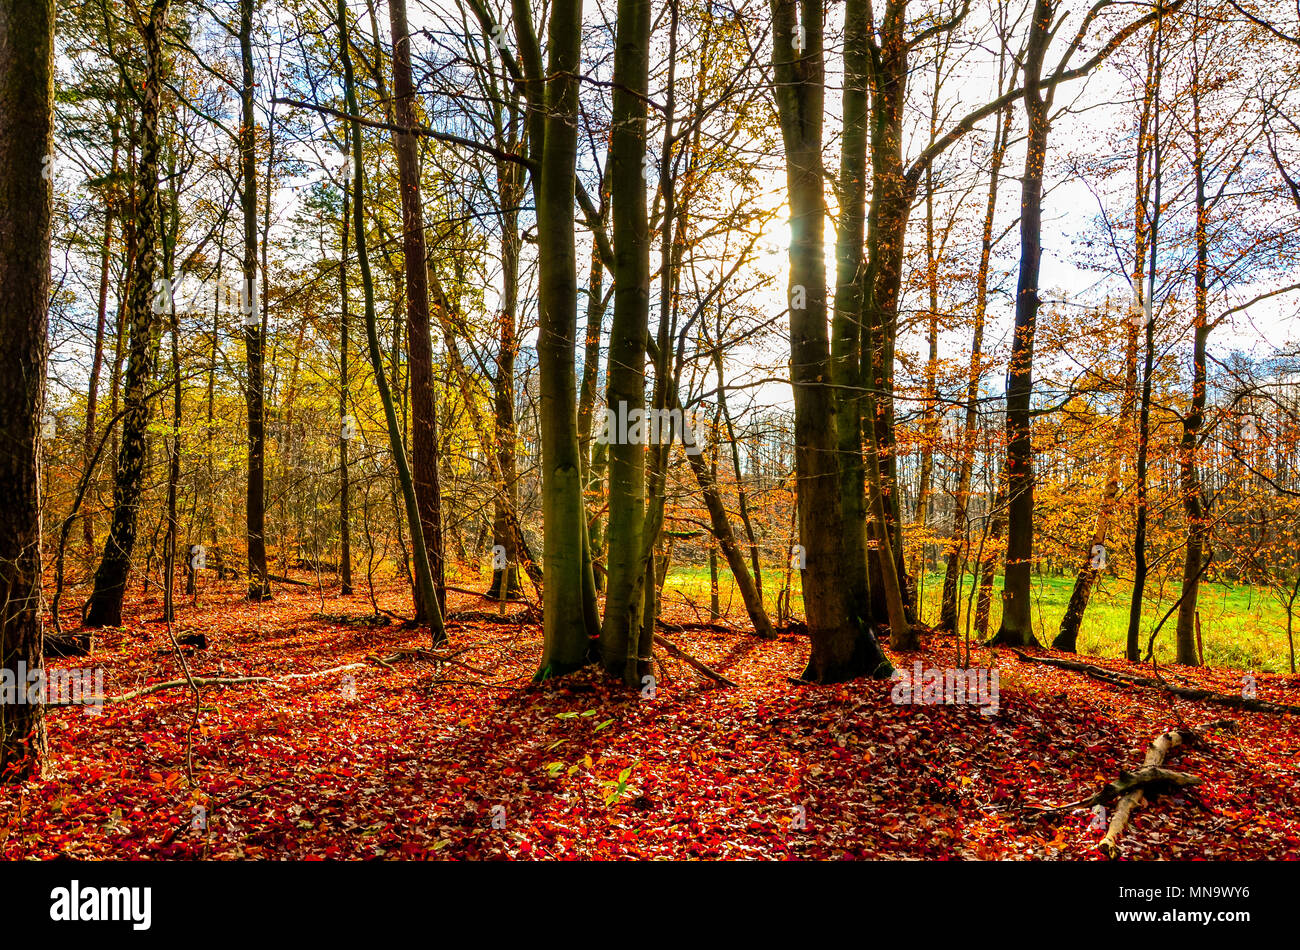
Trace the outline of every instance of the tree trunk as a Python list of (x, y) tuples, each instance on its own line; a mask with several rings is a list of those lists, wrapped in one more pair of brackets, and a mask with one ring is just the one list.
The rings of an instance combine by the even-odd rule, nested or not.
[(549, 59), (545, 82), (544, 125), (540, 171), (536, 184), (539, 286), (539, 316), (538, 349), (542, 456), (542, 498), (544, 541), (544, 645), (539, 676), (556, 676), (586, 665), (594, 629), (589, 630), (588, 588), (594, 597), (594, 581), (583, 578), (591, 572), (590, 561), (584, 557), (585, 520), (576, 418), (576, 255), (573, 217), (578, 116), (578, 72), (581, 58), (582, 0), (555, 0), (550, 10)]
[(1126, 643), (1126, 656), (1132, 662), (1139, 662), (1141, 617), (1147, 572), (1146, 540), (1148, 517), (1148, 463), (1155, 342), (1154, 338), (1155, 284), (1158, 259), (1158, 227), (1161, 209), (1161, 176), (1160, 89), (1162, 80), (1163, 12), (1161, 7), (1156, 27), (1154, 61), (1148, 73), (1148, 87), (1153, 88), (1152, 151), (1153, 158), (1154, 196), (1149, 206), (1149, 260), (1144, 322), (1145, 348), (1139, 416), (1137, 461), (1136, 465), (1137, 509), (1134, 538), (1135, 576), (1131, 598)]
[(840, 204), (836, 246), (836, 281), (830, 343), (832, 377), (837, 389), (836, 431), (840, 502), (842, 518), (842, 567), (848, 600), (856, 616), (865, 620), (871, 616), (871, 592), (868, 572), (867, 511), (864, 484), (861, 353), (864, 345), (862, 329), (865, 269), (863, 254), (866, 224), (866, 167), (869, 118), (868, 101), (869, 71), (867, 0), (849, 0), (845, 10), (845, 73), (843, 137), (841, 145)]
[(520, 244), (518, 229), (518, 210), (523, 197), (522, 166), (515, 162), (499, 161), (497, 167), (503, 232), (501, 246), (503, 292), (498, 331), (498, 359), (494, 387), (494, 405), (499, 481), (494, 499), (493, 546), (505, 551), (505, 568), (494, 565), (492, 583), (487, 596), (499, 599), (515, 597), (521, 593), (518, 571), (520, 552), (510, 518), (518, 508), (518, 476), (517, 472), (514, 370), (518, 347), (517, 332), (518, 310), (518, 275)]
[[(348, 412), (350, 327), (347, 272), (350, 189), (346, 180), (343, 185), (343, 196), (341, 229), (340, 284), (341, 323), (340, 340), (340, 389), (339, 404), (340, 426), (339, 452), (340, 468), (340, 575), (341, 593), (346, 596), (353, 594), (351, 552), (350, 507), (350, 480), (348, 443), (357, 433), (356, 427)], [(346, 151), (347, 133), (345, 128), (344, 139)]]
[(836, 403), (828, 335), (823, 226), (825, 209), (821, 147), (824, 96), (823, 9), (816, 0), (773, 0), (775, 90), (784, 144), (791, 232), (788, 300), (790, 308), (791, 372), (795, 409), (795, 455), (799, 539), (803, 549), (803, 594), (812, 650), (804, 678), (820, 682), (838, 682), (866, 675), (887, 676), (893, 671), (864, 619), (855, 609), (843, 559), (845, 528), (841, 498)]
[[(1092, 590), (1104, 567), (1106, 557), (1105, 548), (1111, 521), (1117, 504), (1120, 485), (1119, 480), (1122, 456), (1128, 443), (1130, 421), (1136, 398), (1136, 363), (1138, 340), (1138, 328), (1129, 321), (1128, 342), (1126, 348), (1126, 376), (1117, 427), (1108, 452), (1106, 483), (1088, 548), (1077, 574), (1074, 587), (1058, 632), (1052, 643), (1053, 649), (1074, 653), (1077, 647), (1077, 638)], [(1100, 558), (1093, 554), (1098, 548), (1102, 548)]]
[[(1187, 532), (1181, 596), (1176, 631), (1176, 662), (1187, 665), (1199, 665), (1196, 637), (1197, 600), (1209, 527), (1209, 514), (1206, 508), (1197, 457), (1207, 398), (1207, 342), (1210, 329), (1207, 310), (1209, 274), (1209, 204), (1206, 191), (1204, 142), (1201, 121), (1200, 50), (1193, 35), (1193, 80), (1190, 91), (1192, 102), (1192, 162), (1195, 181), (1195, 237), (1192, 400), (1183, 422), (1183, 430), (1179, 445), (1180, 486), (1187, 523)], [(1192, 30), (1200, 30), (1199, 24), (1193, 24)]]
[[(117, 194), (118, 159), (120, 148), (119, 120), (116, 114), (110, 120), (112, 153), (109, 183), (105, 191), (104, 231), (101, 249), (100, 278), (94, 350), (87, 390), (87, 402), (83, 443), (83, 464), (88, 472), (95, 449), (97, 426), (98, 392), (103, 365), (112, 252), (113, 229)], [(94, 513), (88, 506), (82, 517), (83, 539), (88, 557), (92, 555), (94, 546)]]
[[(579, 393), (578, 424), (581, 456), (584, 467), (585, 496), (596, 501), (585, 513), (588, 529), (589, 556), (594, 565), (601, 562), (606, 540), (603, 535), (601, 510), (605, 493), (603, 489), (608, 462), (608, 443), (594, 440), (592, 431), (600, 362), (600, 345), (603, 333), (603, 322), (609, 296), (604, 293), (604, 265), (600, 244), (597, 239), (593, 244), (588, 280), (583, 370)], [(609, 213), (608, 185), (611, 179), (611, 163), (608, 150), (601, 187), (600, 224), (606, 226)], [(606, 588), (607, 574), (593, 571), (593, 578), (597, 591)]]
[[(427, 258), (422, 205), (418, 146), (415, 134), (394, 133), (393, 138), (397, 156), (403, 218), (403, 244), (406, 286), (406, 323), (408, 342), (408, 366), (411, 404), (412, 462), (419, 521), (412, 524), (412, 534), (418, 527), (423, 533), (438, 600), (438, 613), (445, 612), (445, 575), (441, 512), (441, 493), (437, 465), (437, 435), (433, 379)], [(405, 0), (388, 0), (393, 47), (394, 115), (397, 125), (406, 128), (416, 126), (415, 94), (411, 73), (410, 41)], [(417, 585), (415, 606), (418, 621), (429, 621), (431, 613)]]
[(975, 457), (975, 442), (978, 429), (978, 404), (980, 383), (983, 373), (983, 340), (988, 300), (988, 285), (1000, 175), (1010, 134), (1012, 111), (1009, 105), (1000, 115), (990, 158), (990, 182), (982, 228), (980, 259), (977, 265), (974, 320), (970, 361), (968, 373), (962, 446), (951, 538), (949, 542), (938, 629), (955, 633), (958, 625), (958, 591), (964, 570), (968, 511)]
[[(727, 402), (721, 345), (714, 348), (714, 362), (718, 377), (717, 400), (722, 419), (725, 423), (733, 470), (736, 482), (738, 508), (748, 545), (754, 585), (760, 604), (762, 596), (762, 576), (757, 539), (749, 512), (748, 497), (744, 484), (744, 477), (740, 457), (739, 444)], [(723, 305), (719, 299), (719, 340), (722, 328), (721, 317)]]
[(1008, 500), (1007, 538), (1001, 626), (990, 642), (995, 645), (1039, 645), (1034, 634), (1030, 600), (1033, 559), (1034, 506), (1033, 477), (1032, 416), (1031, 409), (1034, 336), (1039, 302), (1039, 282), (1041, 258), (1041, 221), (1043, 178), (1049, 128), (1050, 95), (1044, 96), (1038, 85), (1047, 48), (1051, 38), (1054, 0), (1036, 0), (1023, 70), (1025, 85), (1024, 101), (1028, 122), (1027, 152), (1021, 199), (1021, 250), (1014, 333), (1008, 374), (1006, 431), (1007, 435), (1006, 473)]
[(650, 0), (619, 0), (614, 64), (613, 118), (610, 153), (614, 302), (609, 349), (606, 420), (601, 438), (607, 442), (609, 488), (607, 594), (600, 643), (602, 662), (606, 670), (630, 686), (639, 686), (635, 661), (639, 639), (645, 565), (641, 558), (646, 519), (645, 356), (649, 314), (649, 234), (645, 194), (647, 171), (646, 130), (651, 8)]
[(1151, 121), (1153, 62), (1149, 60), (1146, 88), (1139, 113), (1135, 160), (1135, 190), (1134, 195), (1135, 251), (1132, 281), (1135, 303), (1129, 320), (1125, 361), (1125, 380), (1117, 431), (1109, 453), (1107, 480), (1088, 550), (1084, 556), (1057, 636), (1052, 643), (1052, 648), (1073, 653), (1091, 593), (1100, 572), (1091, 553), (1097, 545), (1105, 546), (1111, 520), (1118, 500), (1121, 459), (1131, 439), (1132, 418), (1137, 398), (1137, 356), (1140, 325), (1133, 317), (1142, 312), (1144, 304), (1143, 279), (1147, 234), (1144, 218), (1147, 196), (1146, 166), (1148, 133)]
[(266, 327), (259, 309), (257, 286), (257, 201), (255, 79), (252, 51), (252, 19), (255, 0), (240, 0), (240, 44), (242, 69), (240, 147), (241, 173), (241, 204), (243, 215), (243, 250), (240, 304), (243, 318), (247, 371), (246, 405), (248, 419), (246, 517), (248, 576), (247, 595), (250, 600), (268, 600), (271, 596), (265, 541), (265, 432), (264, 355)]
[(992, 598), (992, 590), (997, 560), (1005, 525), (1005, 517), (1003, 511), (1005, 504), (1005, 492), (1003, 475), (999, 473), (997, 490), (988, 516), (991, 520), (985, 542), (985, 549), (978, 565), (978, 593), (974, 623), (977, 636), (982, 642), (987, 635), (991, 614)]
[(345, 1), (337, 0), (336, 14), (344, 76), (345, 97), (351, 121), (351, 139), (354, 183), (353, 190), (353, 232), (355, 236), (359, 269), (363, 288), (366, 327), (370, 358), (385, 416), (391, 450), (404, 503), (407, 523), (412, 527), (411, 548), (413, 556), (413, 587), (419, 587), (434, 646), (445, 641), (446, 636), (427, 550), (420, 524), (414, 483), (406, 452), (392, 391), (386, 375), (378, 333), (374, 291), (367, 250), (364, 211), (365, 183), (361, 131), (349, 42)]
[[(41, 668), (43, 631), (40, 616), (41, 562), (40, 437), (46, 365), (51, 235), (54, 5), (52, 0), (0, 0), (0, 169), (0, 204), (5, 209), (0, 218), (0, 340), (0, 410), (6, 423), (0, 429), (0, 483), (5, 487), (5, 503), (0, 508), (0, 669), (13, 674), (18, 690), (28, 685), (20, 664), (28, 670)], [(44, 709), (41, 703), (11, 702), (17, 696), (6, 696), (0, 704), (0, 785), (40, 778), (45, 751)]]
[(159, 241), (158, 182), (160, 146), (158, 125), (165, 65), (161, 34), (166, 25), (170, 0), (154, 0), (142, 25), (147, 64), (140, 121), (140, 152), (135, 217), (136, 251), (128, 286), (127, 307), (129, 338), (124, 390), (125, 411), (115, 480), (113, 521), (96, 574), (86, 619), (87, 627), (121, 626), (122, 608), (137, 532), (138, 511), (144, 483), (150, 403), (148, 388), (154, 374), (159, 342), (158, 323), (154, 311), (154, 273)]
[[(181, 427), (183, 415), (183, 391), (181, 379), (179, 334), (179, 315), (173, 298), (169, 308), (169, 326), (173, 404), (171, 424), (171, 437), (168, 441), (168, 465), (166, 511), (166, 531), (164, 539), (163, 569), (164, 619), (169, 625), (175, 621), (174, 589), (176, 560), (179, 541), (179, 528), (177, 508), (181, 465)], [(178, 183), (178, 175), (173, 154), (169, 163), (168, 176), (174, 183), (169, 196), (169, 227), (163, 238), (163, 272), (169, 280), (173, 274), (175, 246), (180, 229), (180, 212), (175, 190)]]
[[(756, 633), (761, 639), (775, 639), (777, 635), (763, 605), (761, 593), (746, 563), (744, 553), (733, 532), (716, 481), (716, 454), (711, 469), (706, 463), (702, 453), (687, 453), (687, 457), (698, 484), (709, 515), (714, 536), (726, 559)], [(716, 551), (710, 547), (713, 596), (716, 600)], [(680, 400), (674, 399), (674, 406), (680, 406)]]
[[(863, 280), (862, 371), (872, 415), (863, 414), (863, 427), (875, 435), (875, 446), (868, 446), (867, 481), (870, 492), (870, 457), (875, 455), (885, 524), (874, 529), (878, 541), (868, 558), (872, 621), (891, 627), (891, 645), (900, 649), (916, 646), (909, 626), (913, 605), (903, 560), (903, 535), (900, 503), (897, 490), (893, 403), (895, 350), (907, 223), (917, 184), (904, 173), (902, 150), (909, 45), (906, 38), (906, 2), (890, 0), (878, 28), (879, 40), (872, 42), (868, 60), (871, 70), (871, 201), (867, 221), (866, 244), (869, 253)], [(908, 624), (895, 631), (889, 591), (897, 587)], [(887, 542), (888, 552), (879, 544), (882, 537)], [(891, 562), (893, 577), (886, 576)]]

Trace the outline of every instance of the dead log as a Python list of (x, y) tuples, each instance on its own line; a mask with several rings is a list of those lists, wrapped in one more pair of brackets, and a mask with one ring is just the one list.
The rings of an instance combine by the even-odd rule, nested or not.
[(78, 657), (91, 655), (93, 651), (92, 635), (88, 632), (80, 633), (47, 634), (44, 639), (44, 654), (46, 658), (55, 658)]
[(448, 613), (445, 618), (448, 623), (475, 623), (495, 625), (526, 625), (538, 622), (530, 610), (519, 611), (509, 614), (500, 614), (486, 611), (469, 610)]
[(216, 677), (194, 677), (190, 680), (175, 680), (155, 684), (116, 696), (103, 696), (103, 701), (109, 703), (123, 702), (168, 689), (195, 686), (223, 686), (259, 683), (276, 683), (284, 680), (301, 679), (330, 675), (353, 669), (367, 668), (368, 662), (374, 662), (391, 669), (391, 664), (405, 657), (407, 652), (400, 652), (384, 657), (369, 656), (365, 662), (356, 662), (317, 671), (284, 674), (276, 676)]
[(1300, 715), (1300, 706), (1289, 705), (1228, 694), (1223, 694), (1204, 689), (1176, 686), (1154, 678), (1119, 672), (1081, 662), (1051, 657), (1035, 657), (1013, 648), (1013, 653), (1023, 661), (1049, 665), (1082, 673), (1113, 685), (1132, 685), (1161, 690), (1185, 699), (1203, 701), (1232, 708), (1258, 712), (1269, 712), (1294, 715)]
[(1120, 779), (1106, 787), (1125, 788), (1109, 824), (1107, 832), (1097, 846), (1109, 859), (1118, 857), (1121, 850), (1119, 842), (1133, 811), (1149, 799), (1153, 802), (1160, 793), (1201, 784), (1201, 780), (1195, 776), (1162, 768), (1164, 762), (1173, 750), (1185, 745), (1194, 745), (1199, 742), (1204, 731), (1219, 726), (1236, 724), (1217, 721), (1195, 729), (1170, 730), (1157, 737), (1148, 748), (1142, 768), (1132, 773), (1122, 773)]
[(661, 628), (670, 632), (683, 632), (695, 630), (706, 630), (716, 632), (732, 634), (738, 634), (742, 632), (737, 627), (717, 622), (691, 621), (680, 623), (671, 623), (660, 619), (656, 621)]
[(655, 634), (653, 638), (654, 643), (664, 648), (668, 653), (707, 677), (728, 687), (738, 687), (736, 683), (721, 675), (661, 635)]
[(318, 585), (306, 582), (280, 575), (267, 573), (267, 578), (280, 583), (303, 587), (314, 587)]

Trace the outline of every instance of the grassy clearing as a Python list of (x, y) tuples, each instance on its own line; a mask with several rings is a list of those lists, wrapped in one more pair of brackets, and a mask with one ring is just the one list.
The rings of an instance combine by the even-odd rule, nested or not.
[[(1281, 673), (1290, 672), (1285, 609), (1267, 589), (1254, 586), (1211, 583), (1202, 585), (1199, 600), (1204, 658), (1207, 665)], [(1127, 632), (1131, 582), (1105, 576), (1092, 596), (1079, 639), (1079, 652), (1101, 656), (1122, 656)], [(1073, 576), (1041, 576), (1034, 579), (1035, 635), (1046, 646), (1057, 632), (1074, 584)], [(665, 599), (670, 606), (694, 605), (707, 620), (710, 582), (707, 566), (675, 566), (670, 570), (665, 586)], [(1148, 584), (1143, 613), (1143, 652), (1150, 632), (1179, 597), (1180, 583), (1170, 582)], [(942, 573), (926, 573), (921, 580), (922, 615), (928, 623), (937, 619), (943, 580)], [(720, 571), (720, 606), (725, 616), (743, 617), (743, 603), (728, 571)], [(1171, 616), (1162, 629), (1155, 645), (1155, 657), (1164, 664), (1173, 662), (1175, 616)], [(774, 565), (764, 570), (764, 601), (772, 615), (784, 571)], [(995, 579), (991, 626), (994, 631), (1000, 621), (1002, 577)], [(972, 582), (967, 574), (961, 597), (961, 630), (966, 622), (966, 606)], [(793, 573), (795, 613), (801, 613), (800, 577)]]

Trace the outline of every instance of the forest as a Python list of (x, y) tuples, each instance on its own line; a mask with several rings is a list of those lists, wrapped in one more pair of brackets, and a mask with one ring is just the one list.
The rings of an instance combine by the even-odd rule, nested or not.
[(0, 859), (1159, 860), (1300, 859), (1300, 318), (1300, 2), (1265, 0), (0, 0)]

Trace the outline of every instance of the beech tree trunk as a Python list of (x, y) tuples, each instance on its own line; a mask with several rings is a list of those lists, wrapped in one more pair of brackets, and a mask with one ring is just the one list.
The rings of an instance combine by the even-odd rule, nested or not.
[(614, 306), (610, 337), (606, 403), (614, 420), (629, 419), (628, 432), (615, 425), (605, 425), (602, 435), (608, 442), (609, 509), (607, 531), (607, 594), (600, 640), (601, 660), (609, 674), (622, 678), (627, 686), (638, 686), (635, 661), (641, 625), (645, 565), (642, 559), (643, 533), (646, 526), (646, 439), (633, 437), (638, 429), (644, 437), (647, 426), (635, 426), (645, 411), (645, 355), (649, 315), (650, 249), (646, 202), (646, 135), (651, 6), (650, 0), (619, 0), (613, 70), (613, 120), (610, 151), (611, 199), (614, 255)]
[[(1206, 190), (1204, 140), (1202, 131), (1200, 49), (1193, 34), (1193, 73), (1190, 93), (1192, 101), (1192, 161), (1195, 189), (1195, 247), (1193, 317), (1192, 397), (1179, 444), (1180, 487), (1187, 524), (1187, 543), (1185, 549), (1181, 594), (1176, 631), (1176, 662), (1186, 665), (1199, 665), (1196, 631), (1197, 601), (1209, 531), (1209, 513), (1206, 509), (1197, 458), (1207, 399), (1207, 345), (1210, 328), (1207, 309), (1209, 277), (1209, 201)], [(1200, 30), (1199, 24), (1194, 24), (1191, 29)]]
[(1147, 199), (1146, 167), (1153, 98), (1152, 82), (1154, 66), (1149, 47), (1146, 85), (1138, 119), (1138, 132), (1135, 151), (1135, 190), (1134, 194), (1135, 248), (1132, 282), (1135, 303), (1129, 319), (1125, 360), (1125, 380), (1117, 436), (1112, 442), (1108, 460), (1107, 482), (1088, 548), (1084, 554), (1058, 634), (1052, 644), (1053, 648), (1067, 652), (1074, 652), (1091, 593), (1101, 572), (1094, 565), (1093, 551), (1096, 545), (1106, 545), (1110, 523), (1118, 502), (1119, 480), (1122, 457), (1131, 440), (1133, 416), (1137, 399), (1137, 358), (1140, 328), (1136, 318), (1144, 310), (1143, 276), (1147, 237), (1147, 223), (1144, 219)]
[(1141, 613), (1148, 569), (1146, 547), (1148, 516), (1148, 466), (1151, 408), (1155, 354), (1155, 282), (1158, 258), (1159, 223), (1161, 210), (1161, 177), (1162, 155), (1160, 123), (1160, 90), (1162, 81), (1163, 11), (1161, 7), (1155, 31), (1153, 58), (1148, 74), (1148, 90), (1153, 99), (1153, 112), (1151, 150), (1153, 156), (1154, 198), (1147, 206), (1149, 258), (1144, 323), (1145, 344), (1139, 415), (1136, 478), (1137, 495), (1136, 504), (1134, 584), (1131, 594), (1125, 656), (1133, 663), (1140, 659)]
[[(523, 198), (523, 167), (516, 162), (499, 161), (497, 167), (500, 196), (500, 218), (503, 231), (501, 243), (503, 294), (499, 316), (497, 369), (494, 381), (494, 406), (499, 482), (494, 500), (493, 547), (505, 550), (506, 564), (503, 569), (494, 565), (492, 582), (487, 595), (494, 598), (517, 597), (521, 592), (518, 569), (520, 553), (511, 519), (518, 506), (514, 370), (517, 352), (518, 278), (520, 243), (518, 228), (519, 206)], [(515, 147), (514, 120), (512, 111), (511, 132), (507, 145), (513, 153)]]
[(810, 662), (802, 678), (820, 682), (838, 682), (865, 675), (886, 676), (893, 672), (865, 619), (856, 612), (843, 554), (845, 530), (837, 455), (839, 442), (827, 320), (822, 143), (824, 93), (823, 8), (817, 0), (772, 0), (775, 89), (784, 145), (791, 233), (789, 286), (792, 385), (795, 408), (795, 449), (797, 504), (806, 618), (812, 643)]
[[(96, 446), (98, 419), (98, 393), (103, 366), (112, 253), (115, 208), (118, 196), (118, 162), (120, 147), (120, 121), (115, 114), (110, 120), (110, 133), (112, 141), (112, 152), (109, 181), (105, 195), (104, 226), (101, 250), (99, 291), (94, 349), (87, 389), (87, 401), (83, 442), (83, 466), (89, 472)], [(93, 555), (94, 541), (94, 518), (92, 510), (88, 505), (82, 516), (83, 539), (88, 557)]]
[[(591, 637), (598, 633), (587, 625), (594, 612), (594, 582), (585, 541), (585, 511), (576, 421), (576, 308), (577, 286), (574, 223), (574, 203), (583, 0), (554, 0), (549, 23), (549, 59), (546, 71), (540, 173), (536, 179), (539, 287), (539, 323), (538, 342), (544, 546), (544, 645), (539, 676), (556, 676), (576, 669), (588, 663)], [(533, 78), (541, 80), (539, 56)]]
[[(910, 650), (917, 645), (909, 627), (914, 607), (903, 560), (903, 534), (900, 501), (897, 490), (893, 403), (895, 351), (907, 224), (919, 179), (907, 176), (903, 162), (903, 113), (908, 75), (907, 0), (889, 0), (874, 35), (866, 33), (870, 56), (866, 59), (871, 71), (870, 148), (872, 186), (866, 233), (867, 261), (863, 280), (862, 371), (867, 398), (863, 402), (864, 429), (874, 435), (874, 447), (868, 444), (866, 471), (869, 493), (872, 478), (870, 456), (875, 456), (885, 525), (875, 528), (876, 543), (868, 558), (872, 621), (891, 627), (891, 647)], [(895, 630), (889, 591), (897, 586), (908, 625)], [(893, 563), (893, 577), (888, 577), (887, 563)], [(852, 46), (846, 43), (846, 57)], [(889, 549), (881, 546), (882, 537)]]
[[(962, 446), (951, 538), (949, 542), (938, 629), (955, 633), (958, 625), (958, 592), (964, 571), (968, 515), (978, 427), (978, 402), (984, 362), (983, 341), (988, 299), (988, 285), (1000, 175), (1011, 130), (1012, 111), (1009, 105), (1000, 115), (990, 158), (990, 181), (982, 227), (980, 259), (977, 266), (971, 353), (968, 373)], [(975, 575), (981, 573), (977, 565)]]
[[(341, 325), (340, 336), (340, 387), (339, 404), (340, 426), (339, 450), (340, 470), (340, 575), (341, 593), (346, 596), (353, 594), (351, 557), (349, 443), (356, 433), (356, 427), (348, 417), (350, 325), (347, 270), (350, 198), (350, 189), (346, 180), (343, 185), (343, 196), (341, 229), (340, 284)], [(348, 139), (346, 129), (344, 134), (345, 150)]]

